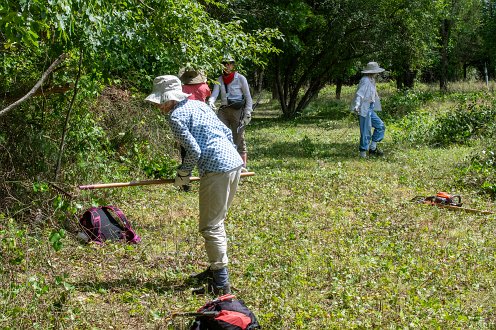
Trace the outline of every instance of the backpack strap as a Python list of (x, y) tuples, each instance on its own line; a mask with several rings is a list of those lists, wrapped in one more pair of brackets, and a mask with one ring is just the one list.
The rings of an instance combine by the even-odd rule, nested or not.
[(91, 220), (93, 227), (93, 231), (92, 233), (94, 237), (93, 241), (98, 244), (103, 244), (103, 241), (101, 235), (101, 217), (97, 210), (100, 208), (94, 207), (91, 208), (86, 211), (89, 212), (91, 216)]
[(102, 209), (105, 209), (113, 211), (121, 222), (122, 227), (125, 228), (125, 233), (121, 234), (121, 239), (124, 239), (129, 242), (134, 243), (139, 243), (142, 239), (135, 233), (126, 217), (123, 212), (122, 210), (115, 206), (111, 205), (106, 205), (108, 206), (102, 206)]

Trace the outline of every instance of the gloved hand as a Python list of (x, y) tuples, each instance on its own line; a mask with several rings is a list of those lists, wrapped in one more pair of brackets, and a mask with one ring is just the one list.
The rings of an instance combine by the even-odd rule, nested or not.
[(217, 110), (216, 109), (215, 103), (213, 101), (209, 101), (208, 104), (213, 111)]
[(187, 171), (182, 170), (178, 170), (176, 175), (174, 185), (177, 187), (181, 187), (189, 184), (190, 182), (190, 173)]
[(359, 107), (355, 107), (354, 110), (355, 114), (359, 115), (360, 114), (360, 110)]
[(245, 113), (242, 120), (243, 125), (245, 126), (249, 124), (251, 120), (251, 112), (249, 111)]

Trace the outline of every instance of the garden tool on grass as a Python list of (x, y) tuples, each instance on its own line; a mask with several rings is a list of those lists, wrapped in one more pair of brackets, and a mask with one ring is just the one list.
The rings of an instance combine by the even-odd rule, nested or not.
[(445, 192), (439, 192), (434, 196), (426, 196), (428, 197), (420, 196), (416, 196), (410, 201), (424, 204), (437, 206), (441, 208), (446, 208), (456, 210), (462, 210), (467, 212), (485, 214), (494, 214), (494, 212), (474, 209), (470, 208), (462, 207), (461, 196), (459, 195), (451, 195)]
[[(157, 179), (153, 180), (146, 180), (136, 181), (117, 183), (95, 184), (77, 186), (81, 190), (88, 190), (94, 189), (113, 188), (122, 187), (139, 186), (148, 185), (161, 184), (165, 184), (174, 183), (176, 179)], [(244, 172), (239, 176), (244, 177), (248, 177), (256, 174), (253, 172)], [(202, 178), (198, 177), (190, 177), (190, 181), (198, 181)]]
[[(188, 317), (195, 316), (193, 317), (200, 316), (204, 316), (215, 317), (219, 315), (220, 311), (212, 310), (205, 310), (201, 309), (195, 312), (174, 312), (170, 313), (168, 317), (166, 317), (166, 321), (170, 321), (177, 317)], [(215, 299), (211, 301), (215, 303), (223, 300), (232, 299), (236, 298), (234, 295), (230, 294), (226, 294)]]

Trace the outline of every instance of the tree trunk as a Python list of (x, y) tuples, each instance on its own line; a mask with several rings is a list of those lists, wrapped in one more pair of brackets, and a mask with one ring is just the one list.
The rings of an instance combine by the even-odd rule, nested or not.
[(341, 98), (341, 94), (343, 82), (341, 78), (338, 78), (336, 82), (336, 86), (335, 95), (336, 100), (340, 100)]
[(272, 98), (273, 100), (277, 100), (279, 99), (279, 95), (277, 83), (275, 80), (272, 85)]
[(442, 20), (440, 35), (441, 35), (441, 48), (440, 71), (439, 81), (440, 85), (440, 90), (443, 92), (447, 92), (448, 72), (448, 49), (449, 39), (450, 35), (451, 21), (447, 19)]

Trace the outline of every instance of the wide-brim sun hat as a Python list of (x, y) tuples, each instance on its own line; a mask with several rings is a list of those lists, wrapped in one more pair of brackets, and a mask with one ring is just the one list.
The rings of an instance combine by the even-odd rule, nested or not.
[(182, 101), (191, 95), (186, 93), (182, 92), (182, 85), (180, 80), (178, 77), (171, 75), (165, 75), (156, 77), (153, 82), (153, 88), (152, 92), (149, 96), (144, 99), (147, 101), (158, 104), (163, 104), (169, 101), (173, 100), (178, 102)]
[(235, 63), (235, 62), (234, 58), (230, 55), (227, 55), (223, 57), (222, 62), (223, 63)]
[(366, 66), (361, 72), (364, 73), (380, 73), (385, 71), (385, 69), (381, 68), (378, 64), (377, 62), (368, 62)]
[(195, 84), (205, 83), (207, 81), (206, 77), (204, 73), (200, 71), (190, 70), (186, 70), (180, 75), (180, 79), (182, 83), (186, 85)]

